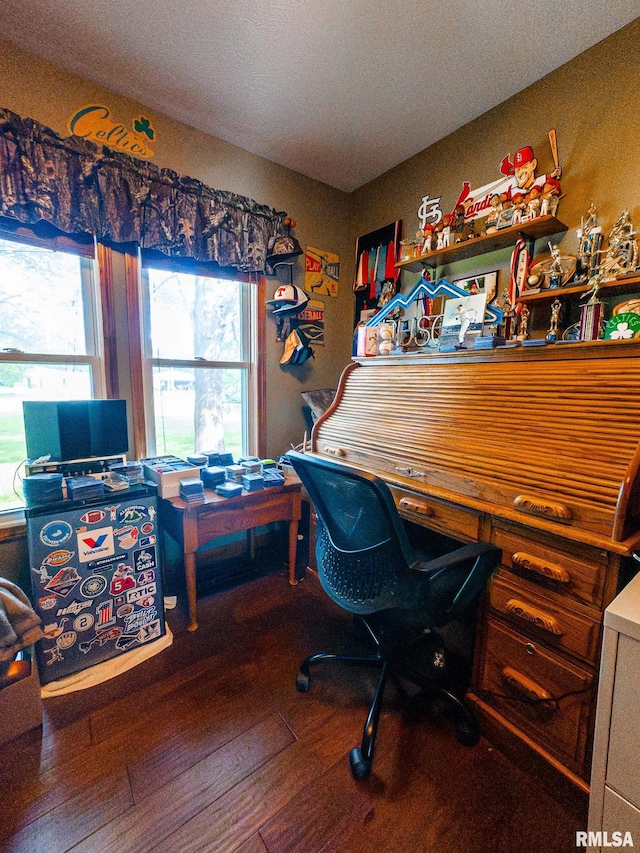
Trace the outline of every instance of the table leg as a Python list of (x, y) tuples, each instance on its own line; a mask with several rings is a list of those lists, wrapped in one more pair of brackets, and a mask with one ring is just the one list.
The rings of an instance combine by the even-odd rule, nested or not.
[(187, 628), (188, 631), (192, 632), (198, 629), (197, 616), (196, 574), (196, 566), (195, 553), (184, 553), (184, 560), (185, 576), (187, 593), (189, 622)]
[(298, 582), (295, 576), (296, 568), (296, 564), (298, 524), (298, 520), (290, 521), (289, 528), (289, 585), (297, 585)]

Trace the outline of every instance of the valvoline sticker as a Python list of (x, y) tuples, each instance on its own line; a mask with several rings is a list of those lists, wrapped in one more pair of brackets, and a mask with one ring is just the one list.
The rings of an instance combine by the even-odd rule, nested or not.
[(80, 562), (88, 562), (103, 557), (107, 557), (113, 555), (115, 550), (114, 546), (113, 527), (104, 527), (93, 530), (81, 532), (77, 534), (78, 556)]

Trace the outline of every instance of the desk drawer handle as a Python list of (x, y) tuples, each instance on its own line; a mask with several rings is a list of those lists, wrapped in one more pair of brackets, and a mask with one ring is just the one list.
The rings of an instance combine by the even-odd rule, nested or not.
[(523, 552), (515, 552), (511, 558), (513, 567), (523, 569), (532, 572), (561, 583), (566, 584), (570, 582), (570, 575), (564, 568), (548, 562), (539, 559)]
[(396, 466), (395, 470), (399, 473), (413, 479), (420, 479), (426, 477), (426, 472), (411, 468), (410, 466)]
[(563, 504), (554, 502), (544, 502), (538, 497), (532, 497), (524, 494), (514, 498), (514, 504), (515, 508), (528, 513), (553, 518), (559, 520), (569, 520), (573, 517), (571, 510)]
[(403, 497), (399, 502), (399, 507), (408, 510), (426, 517), (434, 517), (434, 512), (433, 508), (425, 504), (407, 497)]
[(523, 602), (517, 599), (509, 599), (506, 604), (505, 608), (505, 612), (529, 623), (547, 632), (556, 636), (560, 636), (564, 633), (557, 621), (554, 617)]
[(342, 457), (346, 454), (343, 448), (338, 447), (324, 446), (324, 452), (330, 455)]
[(506, 666), (501, 669), (501, 676), (503, 683), (528, 699), (533, 701), (542, 703), (551, 710), (557, 710), (557, 706), (551, 694), (531, 679), (510, 667)]

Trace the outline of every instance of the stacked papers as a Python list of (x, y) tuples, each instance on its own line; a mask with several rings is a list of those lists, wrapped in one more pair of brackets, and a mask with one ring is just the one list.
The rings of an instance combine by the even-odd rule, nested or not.
[(179, 481), (179, 495), (185, 502), (198, 502), (204, 500), (204, 484), (200, 478), (186, 478)]
[(227, 481), (215, 487), (216, 494), (225, 497), (234, 497), (240, 495), (242, 492), (242, 484), (236, 483), (229, 481)]
[(205, 488), (213, 489), (218, 485), (224, 482), (226, 478), (224, 468), (220, 466), (209, 466), (201, 469), (200, 475)]
[(237, 465), (229, 465), (225, 467), (225, 476), (227, 481), (238, 483), (241, 483), (243, 477), (246, 473), (246, 469), (241, 465)]
[(265, 487), (270, 487), (284, 485), (285, 479), (284, 473), (282, 471), (275, 469), (268, 469), (263, 471), (263, 479)]
[(264, 488), (265, 485), (263, 476), (259, 473), (247, 473), (242, 478), (242, 485), (245, 490), (249, 492), (256, 491)]
[(79, 476), (66, 478), (67, 492), (69, 498), (73, 500), (86, 500), (104, 496), (104, 485), (102, 481), (93, 477), (87, 476)]

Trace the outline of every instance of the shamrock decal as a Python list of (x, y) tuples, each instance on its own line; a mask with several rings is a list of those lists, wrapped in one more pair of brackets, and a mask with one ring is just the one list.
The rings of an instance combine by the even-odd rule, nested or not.
[(617, 340), (619, 341), (630, 340), (640, 336), (640, 316), (634, 312), (621, 312), (613, 317), (606, 323), (605, 330), (605, 340)]
[(138, 133), (145, 134), (150, 140), (154, 140), (155, 132), (151, 125), (151, 123), (149, 119), (141, 115), (133, 120), (133, 128)]
[(612, 340), (621, 339), (628, 339), (633, 337), (634, 333), (632, 329), (630, 329), (627, 322), (620, 322), (617, 326), (611, 333), (610, 337)]

